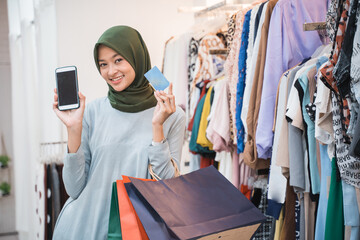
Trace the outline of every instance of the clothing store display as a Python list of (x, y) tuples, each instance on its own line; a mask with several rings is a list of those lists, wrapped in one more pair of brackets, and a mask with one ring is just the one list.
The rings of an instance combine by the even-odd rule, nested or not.
[[(65, 124), (70, 135), (77, 131), (67, 142), (62, 139), (54, 139), (62, 148), (57, 160), (32, 166), (29, 176), (24, 175), (28, 162), (14, 176), (32, 177), (32, 199), (19, 199), (30, 203), (19, 208), (21, 213), (25, 209), (24, 219), (17, 215), (16, 230), (32, 239), (44, 240), (81, 239), (109, 240), (188, 239), (225, 239), (224, 231), (234, 232), (242, 227), (246, 235), (235, 235), (234, 239), (273, 240), (360, 240), (360, 0), (253, 0), (248, 1), (225, 1), (209, 6), (211, 1), (193, 2), (191, 7), (178, 7), (178, 13), (167, 11), (167, 16), (154, 16), (164, 22), (159, 25), (147, 23), (142, 12), (134, 12), (126, 21), (141, 20), (135, 23), (147, 33), (144, 38), (133, 27), (115, 26), (110, 28), (94, 41), (92, 51), (99, 79), (107, 82), (106, 95), (86, 103), (83, 108), (74, 111), (78, 115), (68, 123), (63, 117), (66, 112), (60, 112), (54, 107), (56, 114)], [(171, 84), (176, 107), (175, 113), (158, 112), (161, 102), (144, 74), (153, 67), (149, 53), (157, 54), (159, 68)], [(40, 134), (31, 148), (39, 141), (66, 136), (58, 131), (48, 136)], [(13, 49), (23, 47), (23, 39), (16, 34)], [(131, 83), (121, 91), (116, 90), (122, 78)], [(177, 177), (171, 160), (180, 167), (181, 175)], [(179, 21), (173, 21), (168, 17), (175, 14), (184, 17)], [(14, 153), (14, 166), (19, 167), (19, 157)], [(154, 182), (151, 170), (161, 178)], [(104, 50), (112, 53), (103, 59)], [(127, 65), (126, 69), (120, 68), (120, 62)], [(100, 26), (89, 26), (94, 31)], [(149, 7), (145, 12), (154, 14)], [(161, 126), (162, 116), (167, 119)], [(29, 226), (35, 228), (26, 233)]]
[[(344, 236), (350, 239), (357, 239), (359, 232), (359, 214), (352, 214), (359, 211), (357, 194), (359, 186), (360, 166), (357, 162), (360, 155), (357, 150), (358, 142), (360, 89), (358, 56), (359, 8), (357, 0), (319, 1), (301, 0), (272, 0), (268, 1), (254, 1), (250, 4), (241, 6), (227, 18), (227, 24), (217, 30), (196, 32), (192, 30), (182, 35), (188, 38), (188, 57), (178, 66), (188, 65), (186, 120), (191, 171), (213, 165), (269, 218), (269, 223), (261, 226), (253, 239), (331, 239), (332, 225), (341, 231), (336, 237)], [(185, 49), (178, 37), (171, 38), (165, 49), (165, 68), (171, 69), (172, 58)], [(304, 30), (304, 24), (326, 21), (327, 37), (322, 30)], [(343, 216), (343, 221), (334, 222), (333, 215)], [(264, 184), (264, 188), (257, 186), (260, 178)], [(331, 175), (331, 161), (336, 171)], [(264, 178), (264, 169), (269, 175)], [(228, 51), (210, 51), (224, 49)], [(167, 66), (166, 59), (170, 59)]]
[(239, 68), (238, 64), (239, 60), (239, 54), (241, 46), (241, 37), (242, 33), (243, 23), (245, 19), (245, 14), (253, 7), (259, 3), (264, 2), (261, 0), (257, 0), (252, 3), (252, 5), (248, 7), (241, 7), (236, 14), (236, 19), (235, 30), (232, 43), (231, 49), (227, 58), (224, 66), (226, 79), (228, 80), (229, 88), (230, 123), (230, 136), (233, 144), (237, 144), (236, 131), (235, 115), (236, 103), (236, 97), (237, 85), (239, 74)]
[[(261, 93), (261, 103), (256, 131), (256, 148), (260, 157), (265, 159), (271, 156), (272, 139), (273, 137), (272, 129), (273, 123), (267, 119), (273, 119), (274, 113), (274, 108), (277, 85), (282, 73), (291, 68), (300, 62), (305, 58), (310, 57), (313, 53), (322, 43), (318, 33), (316, 31), (310, 32), (303, 31), (301, 25), (311, 19), (311, 22), (320, 22), (325, 20), (327, 5), (327, 1), (323, 0), (317, 1), (315, 5), (312, 0), (295, 1), (297, 0), (280, 0), (274, 8), (269, 25), (268, 45), (272, 48), (267, 48), (266, 55), (266, 64), (264, 68), (263, 90)], [(291, 40), (296, 38), (296, 41)]]
[(255, 169), (259, 169), (268, 168), (271, 162), (267, 159), (258, 158), (256, 149), (256, 145), (255, 132), (257, 124), (258, 116), (258, 110), (260, 106), (260, 102), (257, 98), (261, 95), (263, 76), (263, 72), (265, 63), (265, 55), (267, 46), (268, 28), (273, 9), (277, 2), (276, 0), (271, 0), (266, 3), (264, 7), (267, 11), (263, 11), (260, 21), (261, 36), (258, 36), (259, 40), (259, 48), (257, 57), (253, 58), (257, 60), (251, 62), (255, 64), (252, 87), (250, 94), (248, 112), (247, 116), (246, 121), (248, 131), (247, 135), (247, 139), (244, 151), (244, 158), (246, 163), (251, 167)]

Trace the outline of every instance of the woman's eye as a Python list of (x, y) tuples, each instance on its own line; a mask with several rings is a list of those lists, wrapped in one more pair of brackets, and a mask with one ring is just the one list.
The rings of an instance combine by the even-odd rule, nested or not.
[(118, 63), (122, 61), (124, 59), (119, 58), (115, 60), (115, 63)]
[(99, 66), (101, 67), (105, 67), (107, 65), (104, 63), (100, 63)]

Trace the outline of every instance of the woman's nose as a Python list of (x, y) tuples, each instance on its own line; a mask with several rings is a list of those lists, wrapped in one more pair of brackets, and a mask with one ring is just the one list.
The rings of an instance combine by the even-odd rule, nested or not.
[(111, 76), (115, 74), (116, 72), (117, 74), (118, 68), (117, 70), (116, 66), (112, 65), (109, 65), (109, 75)]

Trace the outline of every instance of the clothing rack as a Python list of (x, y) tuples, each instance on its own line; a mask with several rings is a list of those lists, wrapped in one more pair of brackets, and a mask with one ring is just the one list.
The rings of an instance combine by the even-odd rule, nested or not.
[(326, 22), (314, 22), (312, 23), (304, 23), (303, 26), (303, 30), (306, 31), (313, 31), (324, 30), (326, 27)]
[(202, 10), (195, 12), (195, 17), (197, 17), (206, 13), (214, 10), (224, 6), (226, 5), (226, 0), (223, 1), (208, 7)]
[(61, 164), (62, 162), (63, 157), (66, 150), (67, 145), (67, 141), (58, 141), (56, 142), (48, 142), (40, 143), (40, 154), (39, 159), (40, 163), (49, 164), (53, 163), (57, 163)]
[(66, 141), (61, 141), (57, 142), (50, 142), (40, 143), (41, 146), (48, 145), (54, 145), (61, 144), (65, 144), (68, 142)]
[(178, 12), (194, 12), (194, 16), (197, 17), (199, 17), (208, 13), (210, 13), (214, 11), (214, 10), (219, 11), (225, 11), (223, 12), (230, 11), (234, 11), (238, 10), (240, 6), (248, 5), (249, 4), (250, 5), (252, 1), (250, 0), (245, 0), (239, 1), (242, 3), (234, 4), (228, 4), (226, 0), (224, 0), (220, 2), (204, 8), (198, 7), (180, 7), (178, 8)]
[(211, 55), (216, 55), (221, 54), (226, 55), (228, 54), (228, 50), (226, 49), (210, 49), (209, 52)]

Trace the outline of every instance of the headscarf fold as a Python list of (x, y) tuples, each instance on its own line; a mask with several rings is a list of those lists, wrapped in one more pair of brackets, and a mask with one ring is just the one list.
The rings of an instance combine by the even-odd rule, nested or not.
[(112, 86), (108, 84), (109, 88), (108, 95), (109, 100), (113, 108), (117, 109), (124, 112), (139, 112), (155, 106), (157, 101), (153, 93), (153, 89), (144, 75), (151, 67), (150, 57), (146, 46), (139, 32), (131, 27), (125, 26), (114, 26), (104, 32), (99, 39), (94, 48), (94, 59), (97, 67), (100, 73), (100, 68), (98, 60), (98, 49), (100, 45), (104, 45), (112, 49), (124, 58), (133, 68), (135, 72), (135, 79), (129, 87), (119, 92), (115, 90)]

